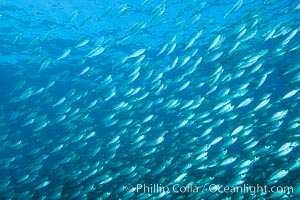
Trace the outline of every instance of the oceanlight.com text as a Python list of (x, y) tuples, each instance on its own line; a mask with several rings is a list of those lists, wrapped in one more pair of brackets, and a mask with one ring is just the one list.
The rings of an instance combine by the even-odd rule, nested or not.
[(175, 184), (171, 185), (155, 184), (137, 184), (133, 185), (129, 184), (123, 187), (127, 192), (142, 193), (146, 193), (150, 194), (159, 193), (200, 193), (200, 192), (205, 193), (209, 192), (210, 193), (228, 193), (226, 194), (235, 193), (248, 193), (252, 194), (263, 193), (274, 193), (291, 194), (295, 191), (293, 186), (276, 186), (258, 185), (260, 184), (253, 185), (245, 184), (238, 186), (228, 186), (215, 184), (193, 185), (190, 184), (186, 185)]

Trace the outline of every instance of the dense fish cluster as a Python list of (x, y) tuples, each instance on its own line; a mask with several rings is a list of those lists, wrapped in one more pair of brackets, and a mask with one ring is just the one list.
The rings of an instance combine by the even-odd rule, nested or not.
[[(232, 0), (228, 1), (214, 0), (197, 0), (91, 1), (4, 1), (0, 2), (0, 33), (1, 37), (0, 52), (1, 63), (0, 126), (0, 199), (79, 199), (295, 199), (300, 198), (300, 104), (300, 2), (289, 0)], [(247, 192), (229, 192), (212, 189), (257, 184), (264, 186), (289, 186), (290, 190)], [(175, 190), (166, 193), (157, 189), (175, 186)]]

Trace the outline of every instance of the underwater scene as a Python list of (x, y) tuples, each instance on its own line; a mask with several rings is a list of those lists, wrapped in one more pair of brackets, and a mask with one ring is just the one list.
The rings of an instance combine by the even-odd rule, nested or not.
[(0, 200), (75, 200), (178, 199), (229, 200), (300, 199), (300, 0), (292, 0), (85, 0), (0, 0)]

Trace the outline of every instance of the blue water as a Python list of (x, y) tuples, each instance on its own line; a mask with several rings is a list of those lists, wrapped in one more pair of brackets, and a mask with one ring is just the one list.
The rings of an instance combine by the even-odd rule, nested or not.
[[(143, 194), (124, 190), (123, 186), (147, 183), (169, 185), (182, 173), (189, 173), (179, 184), (213, 184), (234, 185), (242, 161), (260, 157), (249, 168), (243, 183), (252, 184), (289, 185), (295, 187), (295, 192), (278, 196), (293, 199), (299, 197), (299, 167), (292, 168), (299, 158), (299, 126), (291, 129), (291, 124), (298, 124), (300, 91), (290, 98), (282, 99), (291, 90), (299, 90), (300, 81), (292, 81), (300, 70), (300, 32), (299, 1), (286, 0), (252, 1), (243, 1), (242, 6), (223, 17), (238, 1), (202, 1), (198, 0), (178, 1), (123, 1), (102, 1), (98, 0), (80, 1), (13, 1), (1, 0), (0, 5), (0, 157), (0, 199), (143, 199)], [(221, 199), (227, 197), (246, 199), (256, 199), (260, 195), (238, 194), (211, 194), (207, 192), (192, 194), (168, 194), (165, 199)], [(233, 78), (240, 71), (238, 64), (254, 56), (262, 50), (269, 50), (256, 63), (245, 70), (241, 77)], [(208, 149), (208, 158), (202, 162), (196, 161), (196, 152), (218, 137), (222, 137), (222, 141)], [(215, 105), (229, 99), (234, 109), (226, 114), (213, 110)], [(270, 184), (270, 177), (276, 170), (289, 169), (289, 174)], [(200, 106), (194, 109), (180, 109), (187, 101), (205, 98)], [(245, 129), (252, 130), (250, 135), (229, 136), (238, 125), (243, 125)], [(144, 58), (139, 64), (135, 64), (141, 56), (129, 58), (123, 63), (124, 58), (140, 49), (145, 49)], [(269, 105), (258, 111), (253, 111), (267, 93), (271, 95)], [(278, 156), (278, 149), (288, 143), (292, 143), (292, 151), (284, 156)], [(224, 40), (217, 49), (207, 50), (219, 34)], [(246, 95), (239, 97), (233, 97), (244, 83), (249, 83)], [(86, 56), (98, 45), (104, 47), (104, 52), (94, 57)], [(184, 73), (192, 67), (201, 55), (203, 59), (192, 74), (182, 77)], [(289, 112), (282, 119), (269, 121), (274, 114), (285, 109)], [(228, 157), (237, 157), (236, 161), (227, 166), (219, 166)], [(236, 108), (245, 98), (254, 98), (250, 104), (241, 108)], [(283, 42), (294, 30), (299, 30), (288, 44), (281, 46)], [(188, 43), (202, 29), (202, 35), (185, 51)], [(160, 174), (152, 174), (161, 166), (166, 165), (166, 160), (173, 160)], [(224, 52), (219, 59), (209, 62), (210, 56), (220, 51)], [(224, 70), (214, 84), (214, 73), (219, 66)], [(238, 28), (245, 25), (246, 33), (237, 40)], [(194, 51), (198, 51), (186, 64), (180, 67), (181, 62)], [(138, 78), (130, 83), (131, 74), (140, 66)], [(29, 87), (35, 92), (23, 100), (22, 96)], [(48, 58), (52, 59), (48, 67), (41, 70), (42, 63)], [(191, 116), (188, 124), (178, 129), (179, 123)], [(225, 147), (226, 142), (235, 137), (239, 139), (232, 145)], [(238, 41), (242, 42), (233, 54), (228, 53)], [(256, 31), (255, 35), (247, 41), (241, 41), (252, 31)], [(247, 145), (256, 139), (259, 143), (247, 151)], [(129, 90), (140, 88), (136, 95), (125, 95)], [(266, 37), (277, 26), (274, 37), (265, 41)], [(267, 73), (267, 80), (257, 88), (262, 76)], [(190, 81), (189, 86), (181, 91), (177, 91), (186, 81)], [(179, 60), (175, 68), (168, 70), (177, 56)], [(178, 101), (178, 106), (168, 107), (166, 102)], [(212, 127), (212, 132), (207, 136), (201, 137), (205, 130)], [(122, 102), (129, 103), (124, 109), (115, 109)], [(63, 59), (58, 59), (68, 48), (71, 52)], [(264, 65), (256, 72), (250, 72), (259, 63)], [(110, 126), (108, 118), (111, 114), (116, 123)], [(149, 199), (159, 199), (159, 193), (149, 195)], [(154, 143), (165, 132), (163, 143)], [(177, 46), (171, 54), (167, 54), (174, 42)], [(85, 39), (89, 40), (86, 45), (75, 47)], [(63, 96), (66, 100), (58, 106), (54, 106)], [(142, 121), (151, 114), (155, 116), (148, 122)], [(164, 73), (159, 81), (152, 82), (160, 73)], [(162, 53), (158, 54), (167, 42), (169, 47)], [(99, 184), (108, 177), (113, 177), (108, 183)], [(259, 153), (266, 146), (271, 146), (271, 150)], [(225, 89), (230, 89), (229, 95), (221, 96)], [(199, 118), (205, 111), (210, 113), (208, 117)], [(213, 127), (218, 120), (225, 120), (221, 125)], [(265, 198), (274, 197), (270, 194), (259, 194)], [(90, 67), (87, 73), (79, 75), (86, 67)], [(31, 125), (23, 125), (31, 119), (35, 120)], [(135, 143), (136, 139), (143, 135), (142, 142)], [(115, 96), (106, 100), (113, 91), (117, 92)], [(44, 181), (49, 181), (49, 185), (39, 187)], [(228, 150), (226, 156), (220, 156), (224, 149)], [(110, 143), (116, 136), (120, 136), (117, 142)], [(60, 145), (64, 146), (56, 152), (52, 151)], [(139, 100), (148, 91), (149, 96)], [(45, 121), (46, 126), (36, 130)], [(216, 90), (206, 95), (216, 85)], [(65, 114), (65, 120), (57, 120)], [(135, 170), (127, 174), (133, 166)], [(27, 180), (19, 180), (28, 175)], [(155, 148), (154, 153), (146, 154)], [(96, 100), (96, 105), (89, 107)], [(94, 136), (87, 138), (94, 131)], [(190, 163), (190, 168), (184, 169)], [(96, 169), (95, 174), (89, 175)], [(146, 79), (149, 73), (153, 74)]]

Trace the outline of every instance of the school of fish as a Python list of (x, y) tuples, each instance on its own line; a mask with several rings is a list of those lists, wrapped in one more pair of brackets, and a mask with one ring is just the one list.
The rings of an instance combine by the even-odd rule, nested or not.
[[(0, 124), (0, 199), (52, 199), (92, 199), (296, 199), (300, 196), (300, 2), (288, 0), (232, 0), (228, 1), (214, 0), (178, 0), (108, 1), (102, 5), (101, 1), (78, 2), (71, 4), (56, 1), (26, 2), (18, 0), (0, 2), (0, 33), (2, 40), (0, 46), (1, 71)], [(251, 185), (290, 186), (293, 190), (272, 192), (242, 193), (212, 192), (206, 188), (202, 191), (160, 192), (143, 192), (137, 188), (138, 184), (170, 186), (176, 184), (183, 187), (199, 187), (213, 185), (217, 187)]]

